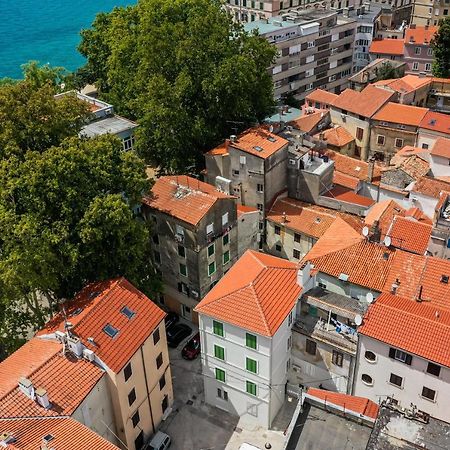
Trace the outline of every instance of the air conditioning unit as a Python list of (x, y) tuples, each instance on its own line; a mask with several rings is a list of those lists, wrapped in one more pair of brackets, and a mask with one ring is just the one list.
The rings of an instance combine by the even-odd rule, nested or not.
[(231, 192), (231, 180), (225, 178), (220, 176), (216, 176), (215, 183), (216, 189), (220, 192), (227, 193), (225, 194), (230, 194)]
[(83, 355), (84, 359), (89, 360), (87, 361), (93, 362), (95, 359), (95, 353), (91, 350), (86, 348), (84, 349), (83, 350)]
[(199, 292), (195, 290), (192, 289), (191, 291), (192, 297), (197, 299), (198, 297), (199, 299)]
[(56, 338), (59, 342), (63, 343), (64, 342), (66, 337), (65, 333), (59, 330), (58, 329), (55, 333)]

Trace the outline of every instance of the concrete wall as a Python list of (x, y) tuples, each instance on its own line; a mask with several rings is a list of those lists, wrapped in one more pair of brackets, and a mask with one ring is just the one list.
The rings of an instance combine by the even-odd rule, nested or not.
[[(417, 131), (417, 127), (409, 126), (407, 125), (401, 126), (405, 128), (400, 130), (399, 125), (395, 124), (382, 125), (383, 122), (376, 121), (373, 125), (371, 133), (370, 144), (370, 155), (372, 156), (379, 153), (387, 157), (388, 155), (392, 156), (403, 147), (407, 145), (414, 146), (416, 141)], [(386, 137), (383, 145), (378, 144), (377, 140), (379, 135)], [(401, 146), (396, 147), (396, 139), (402, 139), (403, 141)]]
[(238, 259), (244, 254), (247, 249), (252, 249), (257, 250), (259, 247), (259, 242), (261, 238), (261, 234), (259, 229), (260, 215), (259, 211), (255, 211), (251, 212), (247, 212), (242, 214), (238, 217), (238, 223), (237, 227), (238, 231)]
[(225, 178), (230, 179), (231, 174), (230, 167), (230, 158), (228, 154), (222, 155), (215, 155), (205, 154), (206, 174), (206, 181), (208, 184), (215, 185), (216, 176), (220, 176)]
[(434, 217), (435, 208), (439, 200), (433, 197), (429, 197), (417, 192), (411, 191), (409, 196), (411, 203), (412, 207), (417, 207), (423, 211), (426, 215), (430, 217)]

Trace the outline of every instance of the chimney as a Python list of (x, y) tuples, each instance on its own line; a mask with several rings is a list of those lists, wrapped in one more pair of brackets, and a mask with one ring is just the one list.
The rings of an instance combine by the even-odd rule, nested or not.
[(50, 403), (48, 397), (47, 391), (45, 389), (41, 388), (37, 388), (35, 392), (36, 398), (37, 403), (41, 406), (46, 409), (50, 409)]
[(9, 445), (7, 444), (13, 444), (15, 441), (14, 434), (7, 432), (4, 433), (0, 434), (0, 447), (5, 447)]
[(231, 143), (235, 143), (237, 140), (237, 136), (235, 135), (231, 135), (230, 137), (230, 141)]
[(78, 337), (74, 336), (68, 336), (67, 339), (67, 344), (69, 349), (74, 355), (78, 357), (82, 357), (83, 353), (83, 345), (81, 341)]
[(371, 183), (373, 179), (375, 162), (374, 158), (370, 158), (368, 162), (368, 166), (367, 179), (368, 182)]
[(40, 445), (40, 450), (54, 450), (49, 447), (49, 444), (54, 438), (55, 437), (50, 434), (48, 434), (42, 438), (41, 447)]
[(24, 393), (28, 398), (34, 400), (34, 388), (33, 384), (30, 379), (24, 378), (23, 377), (19, 379), (19, 388), (23, 394)]
[(381, 231), (379, 227), (379, 221), (377, 220), (375, 220), (372, 225), (370, 229), (370, 241), (375, 242), (379, 242), (381, 237)]
[(392, 283), (391, 288), (391, 294), (395, 295), (397, 292), (400, 282), (398, 279), (397, 277), (394, 283)]

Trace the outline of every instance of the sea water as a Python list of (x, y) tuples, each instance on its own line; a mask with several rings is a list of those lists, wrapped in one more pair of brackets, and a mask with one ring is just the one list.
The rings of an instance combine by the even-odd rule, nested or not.
[(109, 12), (116, 6), (135, 4), (137, 0), (0, 0), (0, 77), (21, 78), (21, 65), (31, 60), (36, 60), (43, 64), (49, 63), (53, 66), (62, 66), (69, 70), (73, 70), (83, 65), (85, 59), (77, 52), (77, 47), (80, 41), (80, 29), (89, 28), (98, 12)]

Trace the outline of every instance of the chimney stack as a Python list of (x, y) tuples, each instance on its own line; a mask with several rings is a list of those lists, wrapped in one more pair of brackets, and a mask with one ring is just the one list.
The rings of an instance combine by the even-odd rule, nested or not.
[(237, 140), (237, 136), (235, 135), (231, 135), (230, 138), (231, 143), (235, 143)]
[(37, 388), (35, 392), (36, 396), (36, 400), (39, 405), (46, 409), (50, 409), (50, 403), (48, 397), (47, 391), (45, 389), (41, 388)]
[(367, 180), (370, 184), (373, 180), (374, 170), (375, 162), (374, 158), (370, 158), (368, 162), (368, 169), (367, 176)]
[(34, 400), (35, 395), (33, 383), (28, 379), (23, 377), (19, 379), (19, 388), (23, 394), (24, 393), (28, 398)]
[(375, 220), (372, 225), (370, 229), (370, 241), (375, 242), (380, 242), (381, 235), (381, 231), (379, 227), (379, 221), (377, 220)]
[(395, 295), (397, 292), (400, 282), (398, 279), (397, 277), (394, 283), (392, 283), (391, 288), (391, 294)]

